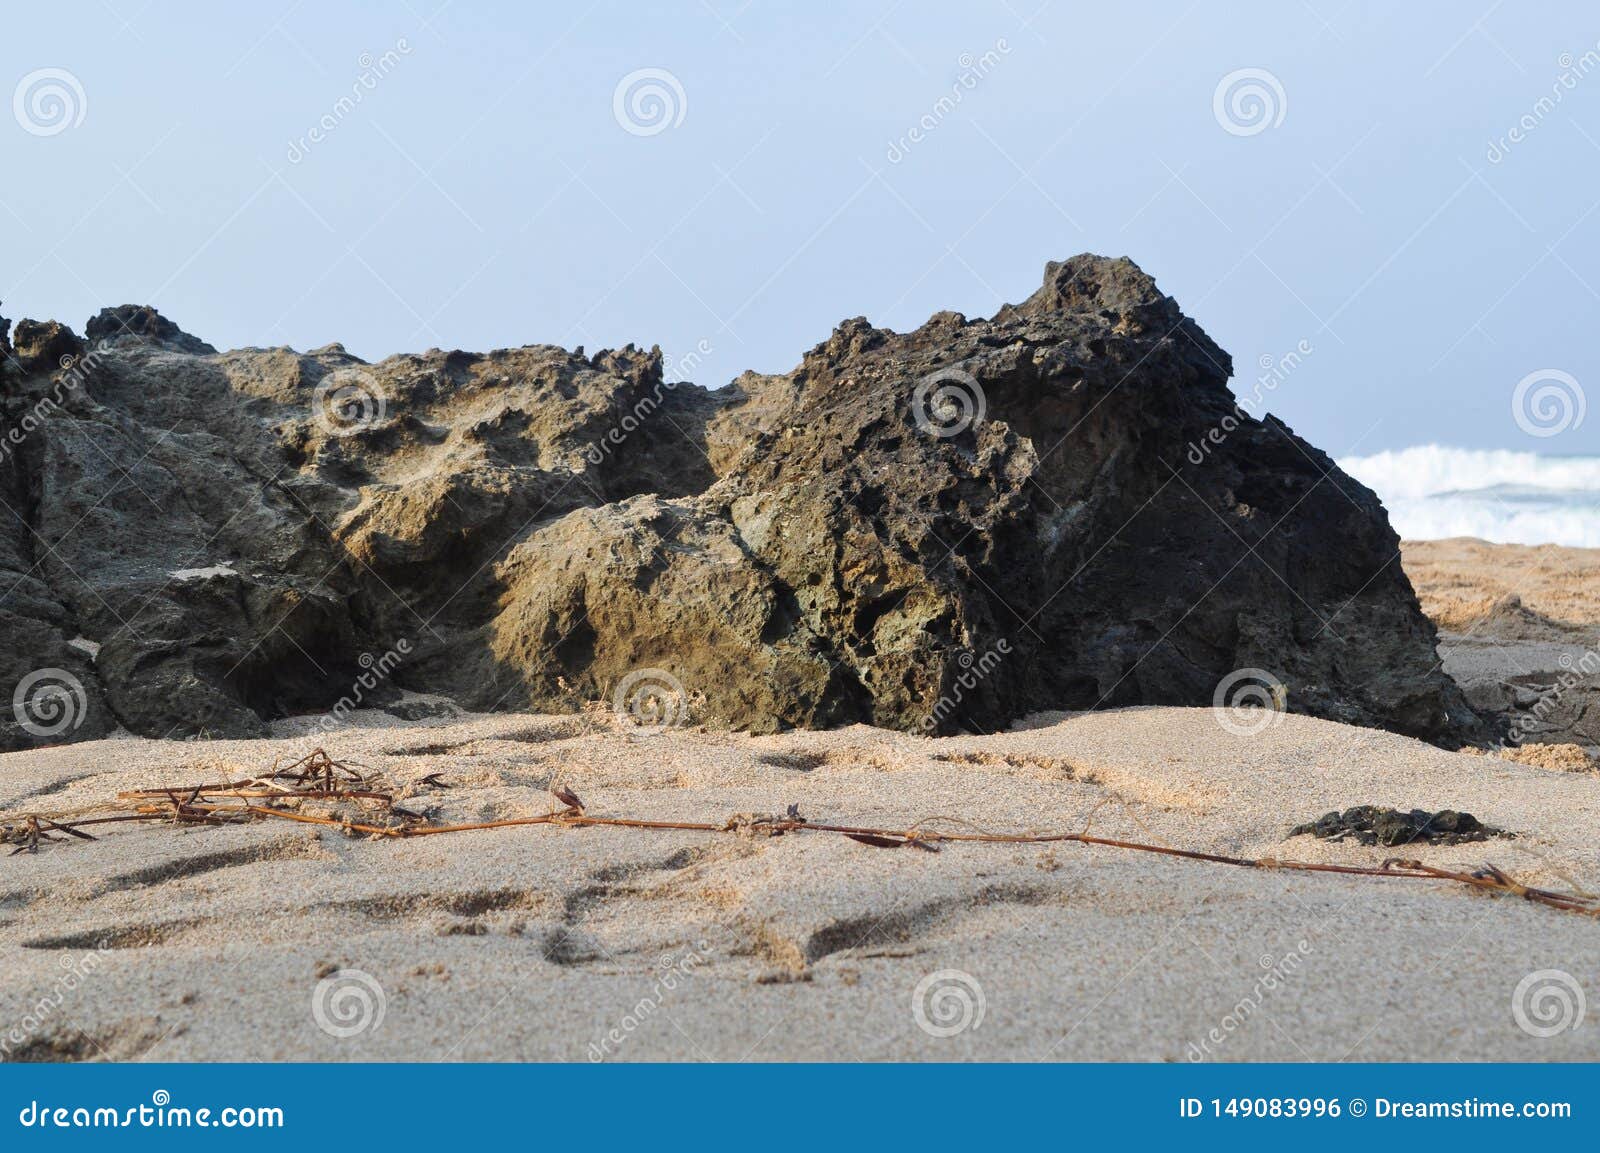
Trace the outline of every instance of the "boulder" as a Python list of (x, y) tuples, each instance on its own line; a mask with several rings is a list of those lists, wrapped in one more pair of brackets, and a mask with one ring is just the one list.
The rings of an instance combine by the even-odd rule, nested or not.
[(659, 349), (582, 353), (542, 345), (477, 354), (437, 350), (367, 364), (340, 347), (216, 351), (146, 306), (108, 308), (87, 325), (90, 354), (62, 326), (17, 325), (17, 360), (0, 417), (0, 489), (16, 513), (0, 544), (0, 690), (41, 667), (72, 667), (89, 715), (78, 729), (40, 737), (19, 725), (0, 729), (3, 748), (98, 735), (118, 725), (149, 736), (255, 735), (273, 718), (414, 690), (480, 709), (571, 709), (601, 699), (637, 722), (683, 721), (758, 731), (864, 722), (915, 732), (994, 731), (1036, 710), (1225, 702), (1240, 679), (1265, 683), (1267, 704), (1453, 744), (1483, 736), (1482, 724), (1438, 666), (1435, 635), (1399, 566), (1398, 542), (1376, 497), (1275, 418), (1253, 419), (1229, 394), (1230, 359), (1133, 262), (1085, 256), (1048, 266), (1042, 288), (987, 320), (943, 312), (903, 335), (849, 319), (786, 375), (745, 374), (719, 392), (666, 378)]

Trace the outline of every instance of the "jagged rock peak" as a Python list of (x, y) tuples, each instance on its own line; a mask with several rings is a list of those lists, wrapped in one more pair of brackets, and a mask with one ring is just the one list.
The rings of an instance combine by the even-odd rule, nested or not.
[(175, 350), (196, 355), (215, 354), (217, 350), (203, 341), (186, 333), (151, 306), (127, 304), (101, 310), (86, 326), (86, 338), (91, 345), (124, 340), (136, 340), (163, 345)]

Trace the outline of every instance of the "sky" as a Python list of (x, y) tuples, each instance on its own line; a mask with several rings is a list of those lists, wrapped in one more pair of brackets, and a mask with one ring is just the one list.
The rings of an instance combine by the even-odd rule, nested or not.
[[(1045, 262), (1085, 251), (1133, 258), (1234, 357), (1239, 392), (1251, 391), (1261, 364), (1297, 352), (1295, 369), (1269, 389), (1265, 407), (1336, 457), (1425, 443), (1562, 453), (1600, 452), (1600, 411), (1574, 419), (1600, 387), (1600, 12), (1591, 4), (1416, 3), (1084, 4), (1030, 0), (533, 4), (419, 0), (383, 4), (270, 0), (246, 6), (130, 0), (10, 8), (0, 46), (0, 89), (12, 92), (12, 117), (0, 117), (0, 300), (5, 314), (82, 323), (102, 306), (144, 302), (217, 347), (342, 344), (367, 360), (429, 348), (657, 344), (697, 382), (718, 388), (746, 369), (782, 373), (847, 316), (906, 331), (943, 308), (983, 316), (1037, 288)], [(1532, 377), (1568, 415), (1558, 431), (1517, 418), (1518, 385)]]

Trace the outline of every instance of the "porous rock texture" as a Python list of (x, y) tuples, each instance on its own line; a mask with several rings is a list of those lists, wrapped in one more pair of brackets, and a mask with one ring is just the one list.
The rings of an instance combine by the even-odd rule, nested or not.
[(718, 392), (664, 378), (660, 350), (574, 351), (540, 345), (480, 354), (434, 350), (367, 365), (341, 348), (213, 350), (146, 306), (104, 310), (79, 338), (58, 324), (21, 322), (6, 352), (0, 420), (0, 691), (43, 669), (69, 675), (82, 694), (43, 702), (72, 711), (72, 724), (24, 724), (30, 700), (0, 711), (0, 749), (87, 738), (121, 727), (150, 736), (254, 735), (273, 717), (329, 708), (355, 690), (366, 705), (406, 690), (445, 694), (469, 709), (570, 709), (623, 692), (622, 708), (662, 706), (661, 695), (629, 686), (666, 683), (671, 717), (758, 731), (864, 722), (909, 731), (995, 730), (1034, 710), (1208, 703), (1229, 673), (1259, 668), (1278, 680), (1288, 709), (1454, 743), (1478, 734), (1480, 723), (1438, 666), (1435, 635), (1398, 563), (1398, 542), (1376, 497), (1279, 422), (1241, 413), (1227, 388), (1231, 361), (1132, 261), (1085, 256), (1048, 265), (1041, 289), (985, 321), (942, 312), (905, 335), (849, 319), (787, 375), (745, 374)]

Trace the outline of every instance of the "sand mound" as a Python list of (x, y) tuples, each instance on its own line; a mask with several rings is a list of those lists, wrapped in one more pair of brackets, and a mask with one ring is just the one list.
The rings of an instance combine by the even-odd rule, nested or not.
[(1430, 605), (1432, 619), (1445, 632), (1491, 637), (1504, 640), (1561, 640), (1570, 635), (1571, 629), (1527, 608), (1518, 594), (1506, 594), (1495, 597), (1456, 597), (1441, 595), (1434, 598)]

